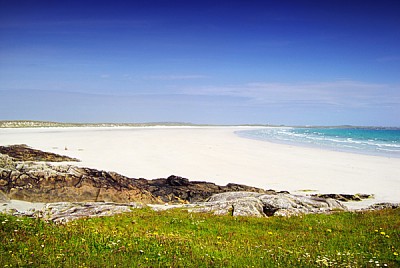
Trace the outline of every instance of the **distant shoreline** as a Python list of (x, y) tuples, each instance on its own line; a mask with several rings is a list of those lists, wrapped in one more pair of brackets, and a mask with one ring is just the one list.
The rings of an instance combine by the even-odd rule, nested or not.
[(61, 122), (29, 120), (0, 120), (0, 128), (36, 128), (59, 127), (136, 127), (159, 126), (182, 126), (211, 127), (209, 126), (218, 127), (282, 127), (305, 128), (347, 128), (380, 129), (400, 129), (400, 126), (395, 127), (395, 126), (388, 127), (386, 126), (364, 126), (342, 125), (325, 126), (323, 125), (285, 125), (263, 124), (200, 124), (185, 122), (155, 122), (133, 123), (111, 123), (107, 122), (103, 123), (81, 123)]
[(45, 121), (23, 120), (0, 120), (0, 128), (30, 128), (53, 127), (135, 127), (158, 126), (202, 126), (209, 127), (207, 126), (224, 127), (231, 127), (229, 126), (238, 127), (242, 126), (277, 127), (282, 127), (284, 126), (273, 125), (251, 124), (228, 125), (208, 124), (198, 124), (182, 122), (157, 122), (135, 123), (69, 123), (59, 122)]

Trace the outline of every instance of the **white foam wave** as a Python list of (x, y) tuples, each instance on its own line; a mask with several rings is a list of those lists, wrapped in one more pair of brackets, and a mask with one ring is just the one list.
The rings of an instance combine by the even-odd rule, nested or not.
[(320, 132), (316, 131), (309, 131), (307, 130), (302, 133), (296, 132), (292, 129), (269, 129), (245, 131), (242, 136), (264, 140), (287, 143), (298, 145), (316, 146), (329, 149), (338, 150), (348, 150), (355, 152), (373, 154), (381, 152), (382, 153), (388, 153), (395, 156), (400, 157), (400, 144), (395, 141), (383, 141), (376, 138), (367, 140), (350, 137), (341, 137), (337, 135), (333, 136), (327, 136)]

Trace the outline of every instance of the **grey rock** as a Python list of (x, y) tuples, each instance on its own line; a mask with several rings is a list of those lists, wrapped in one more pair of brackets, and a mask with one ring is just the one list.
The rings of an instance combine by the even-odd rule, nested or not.
[[(129, 178), (114, 172), (109, 172), (70, 165), (57, 165), (44, 162), (35, 162), (19, 160), (4, 154), (0, 154), (0, 188), (10, 199), (14, 199), (32, 202), (96, 202), (100, 201), (122, 203), (136, 202), (151, 203), (187, 203), (204, 201), (215, 193), (238, 191), (244, 191), (264, 193), (272, 192), (258, 188), (237, 184), (229, 184), (225, 186), (221, 186), (208, 182), (191, 181), (188, 179), (172, 175), (167, 178), (161, 178), (152, 180)], [(16, 155), (22, 159), (34, 159), (35, 154), (40, 159), (53, 159), (54, 155), (29, 148), (25, 146), (10, 146), (2, 148), (11, 155)]]
[(265, 209), (261, 200), (254, 197), (247, 197), (238, 200), (233, 203), (232, 208), (232, 216), (253, 216), (260, 217), (265, 216), (263, 210)]
[(289, 216), (313, 213), (327, 213), (339, 210), (343, 211), (347, 208), (335, 200), (293, 195), (284, 193), (276, 194), (263, 194), (251, 192), (229, 192), (213, 195), (207, 202), (201, 203), (197, 203), (197, 207), (192, 208), (192, 211), (207, 212), (212, 212), (215, 214), (230, 214), (234, 216), (255, 216), (259, 217), (276, 215), (283, 216)]
[(59, 202), (57, 203), (50, 203), (45, 206), (43, 210), (25, 213), (26, 216), (39, 216), (45, 220), (54, 222), (59, 223), (65, 223), (74, 220), (82, 218), (100, 217), (105, 216), (109, 216), (122, 213), (130, 212), (136, 208), (142, 208), (143, 204), (135, 203), (122, 204), (109, 202), (105, 203), (101, 202)]
[[(328, 200), (321, 198), (317, 198), (291, 195), (282, 193), (283, 194), (268, 195), (249, 192), (241, 192), (237, 193), (223, 193), (212, 196), (209, 201), (189, 204), (154, 204), (128, 203), (124, 204), (109, 202), (66, 202), (50, 203), (46, 204), (44, 208), (39, 210), (17, 211), (12, 211), (14, 215), (21, 216), (37, 217), (58, 223), (63, 223), (82, 218), (109, 216), (121, 213), (130, 212), (136, 208), (142, 208), (147, 206), (156, 211), (160, 211), (177, 208), (185, 209), (190, 212), (203, 213), (212, 213), (216, 215), (249, 216), (255, 217), (278, 216), (292, 216), (305, 214), (328, 213), (335, 211), (346, 211), (345, 207), (335, 200)], [(380, 203), (363, 210), (389, 209), (399, 208), (400, 204), (384, 203)]]
[(207, 201), (210, 202), (221, 202), (236, 201), (240, 199), (251, 197), (255, 197), (255, 198), (259, 197), (263, 195), (262, 193), (250, 192), (245, 192), (241, 191), (243, 192), (228, 192), (224, 193), (216, 194), (210, 197)]

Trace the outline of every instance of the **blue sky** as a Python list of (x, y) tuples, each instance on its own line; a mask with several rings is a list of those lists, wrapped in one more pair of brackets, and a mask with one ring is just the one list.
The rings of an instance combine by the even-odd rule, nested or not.
[(247, 123), (305, 125), (339, 125), (343, 124), (393, 126), (400, 126), (400, 15), (400, 1), (150, 1), (0, 1), (0, 120), (21, 119), (46, 120), (69, 122), (148, 122), (171, 121), (220, 124), (242, 124)]

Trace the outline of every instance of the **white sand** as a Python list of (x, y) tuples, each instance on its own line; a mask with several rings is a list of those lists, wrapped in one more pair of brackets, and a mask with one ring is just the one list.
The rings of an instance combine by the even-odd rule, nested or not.
[(206, 180), (222, 185), (232, 182), (255, 186), (267, 189), (286, 190), (293, 192), (301, 190), (315, 190), (322, 193), (366, 193), (375, 194), (375, 202), (400, 202), (400, 158), (392, 158), (377, 156), (371, 156), (278, 144), (238, 137), (233, 131), (247, 129), (243, 127), (147, 127), (143, 128), (55, 128), (33, 129), (0, 129), (0, 144), (5, 145), (24, 143), (34, 148), (75, 157), (83, 161), (77, 165), (110, 171), (114, 171), (133, 178), (143, 177), (149, 179), (164, 177), (174, 174), (194, 180)]

